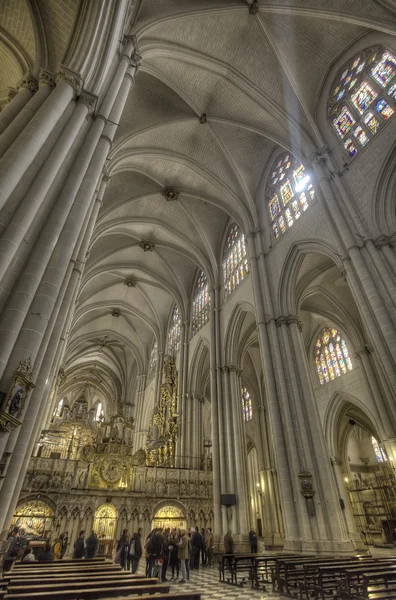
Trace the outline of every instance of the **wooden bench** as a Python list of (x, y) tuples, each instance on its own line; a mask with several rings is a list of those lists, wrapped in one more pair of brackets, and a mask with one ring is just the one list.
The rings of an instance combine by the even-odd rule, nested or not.
[(102, 587), (102, 585), (107, 586), (123, 586), (125, 585), (138, 587), (145, 586), (152, 586), (158, 584), (158, 579), (154, 578), (144, 579), (146, 578), (137, 579), (133, 579), (130, 577), (119, 577), (117, 578), (83, 578), (79, 577), (66, 579), (62, 578), (54, 580), (55, 579), (29, 580), (11, 580), (8, 586), (8, 590), (11, 591), (21, 587), (36, 589), (45, 586), (55, 590), (58, 589), (75, 589), (71, 586), (87, 586)]
[[(122, 570), (120, 565), (110, 564), (106, 566), (83, 565), (79, 566), (73, 566), (61, 568), (55, 570), (51, 569), (44, 571), (46, 574), (55, 573), (65, 573), (63, 574), (72, 573), (89, 573), (98, 574), (102, 572), (121, 572)], [(8, 575), (10, 573), (21, 575), (25, 575), (38, 577), (42, 577), (43, 570), (21, 569), (16, 570), (11, 570), (4, 575)]]
[(125, 590), (136, 595), (161, 594), (167, 594), (170, 589), (170, 585), (163, 584), (145, 585), (135, 586), (128, 581), (122, 580), (116, 583), (112, 581), (99, 582), (87, 582), (67, 583), (53, 584), (55, 583), (36, 585), (34, 590), (29, 586), (21, 585), (9, 586), (7, 592), (9, 596), (24, 594), (53, 592), (54, 598), (58, 597), (58, 593), (65, 591), (72, 593), (76, 597), (76, 593), (82, 588), (86, 591), (100, 589), (107, 593), (115, 588)]
[(366, 563), (355, 567), (350, 567), (346, 568), (340, 580), (340, 584), (339, 589), (341, 598), (348, 598), (360, 594), (363, 588), (364, 575), (368, 575), (375, 572), (382, 571), (391, 571), (395, 569), (396, 559), (385, 559), (376, 561), (369, 564)]
[[(54, 597), (54, 590), (46, 591), (28, 591), (25, 589), (16, 593), (8, 592), (3, 598), (13, 600), (32, 600), (36, 599), (43, 600), (72, 600), (102, 600), (106, 597), (110, 598), (144, 594), (151, 600), (159, 600), (152, 597), (151, 594), (169, 594), (170, 586), (160, 584), (153, 586), (143, 586), (139, 587), (131, 586), (129, 587), (117, 586), (113, 583), (111, 588), (102, 587), (82, 588), (78, 586), (74, 589), (67, 589), (57, 590)], [(167, 595), (163, 599), (170, 600)]]
[(63, 559), (48, 561), (23, 562), (19, 561), (14, 562), (13, 569), (24, 568), (29, 567), (27, 568), (53, 567), (57, 567), (60, 565), (72, 565), (79, 564), (84, 561), (89, 561), (90, 564), (98, 564), (107, 562), (111, 565), (111, 561), (110, 561), (104, 557), (97, 557), (89, 559)]
[(39, 579), (23, 578), (10, 578), (8, 581), (9, 588), (17, 585), (21, 585), (35, 587), (45, 583), (48, 584), (57, 584), (61, 583), (65, 585), (72, 583), (85, 582), (89, 583), (103, 581), (107, 582), (128, 581), (132, 585), (154, 585), (158, 583), (158, 579), (154, 578), (135, 578), (129, 573), (120, 573), (116, 575), (85, 576), (87, 575), (64, 576), (48, 578), (44, 577)]
[[(201, 600), (201, 594), (197, 592), (188, 592), (184, 593), (171, 593), (165, 596), (140, 596), (138, 600)], [(100, 600), (111, 600), (107, 597), (104, 597)]]

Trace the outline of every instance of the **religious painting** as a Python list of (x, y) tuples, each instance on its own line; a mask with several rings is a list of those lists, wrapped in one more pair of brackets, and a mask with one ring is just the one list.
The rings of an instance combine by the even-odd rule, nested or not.
[(35, 387), (31, 381), (32, 369), (29, 358), (19, 364), (18, 369), (16, 370), (8, 392), (5, 396), (2, 405), (0, 415), (0, 426), (3, 431), (10, 431), (20, 425), (26, 404), (28, 394), (31, 388)]
[(355, 146), (350, 138), (347, 138), (344, 143), (344, 146), (349, 155), (349, 156), (353, 157), (356, 153), (357, 151), (356, 146)]
[(45, 503), (39, 500), (32, 500), (19, 505), (17, 508), (11, 523), (11, 528), (18, 527), (24, 531), (26, 538), (42, 538), (46, 537), (50, 534), (53, 523), (54, 514), (52, 509)]

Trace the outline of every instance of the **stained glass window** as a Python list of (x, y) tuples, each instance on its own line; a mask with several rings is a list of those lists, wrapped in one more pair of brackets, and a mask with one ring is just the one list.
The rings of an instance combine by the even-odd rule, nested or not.
[(394, 116), (396, 108), (396, 86), (394, 79), (396, 72), (396, 57), (390, 52), (383, 48), (378, 47), (368, 49), (352, 59), (341, 69), (334, 81), (329, 102), (329, 114), (333, 126), (338, 135), (343, 141), (344, 152), (353, 159), (371, 140), (383, 127), (386, 121)]
[(253, 416), (252, 400), (248, 391), (247, 392), (247, 388), (243, 386), (242, 389), (242, 405), (243, 415), (245, 422), (252, 420)]
[(384, 449), (380, 446), (378, 442), (374, 436), (371, 436), (371, 441), (376, 457), (377, 462), (387, 462), (388, 460), (387, 456)]
[(62, 412), (64, 404), (64, 398), (62, 398), (59, 402), (54, 412), (54, 416), (56, 417), (60, 417), (62, 416)]
[(199, 276), (197, 281), (195, 294), (193, 302), (192, 313), (192, 334), (195, 335), (209, 320), (209, 310), (210, 306), (209, 295), (209, 289), (207, 279), (205, 273), (202, 271)]
[(176, 304), (173, 311), (170, 325), (168, 335), (168, 352), (171, 356), (175, 356), (179, 352), (180, 348), (181, 324), (181, 320), (179, 308)]
[(276, 160), (270, 178), (270, 184), (267, 190), (267, 199), (272, 223), (273, 235), (276, 239), (288, 229), (301, 217), (302, 213), (308, 209), (310, 201), (314, 199), (315, 191), (311, 181), (311, 177), (309, 173), (302, 163), (293, 157), (290, 153), (287, 153)]
[(149, 363), (148, 375), (149, 377), (154, 374), (154, 373), (156, 369), (158, 357), (158, 347), (157, 342), (156, 340), (151, 351)]
[(352, 370), (352, 364), (346, 342), (342, 339), (341, 334), (336, 328), (324, 328), (316, 342), (314, 354), (315, 367), (319, 378), (320, 384), (322, 385)]
[(99, 402), (96, 409), (94, 421), (101, 421), (103, 418), (103, 407), (101, 402)]
[[(229, 230), (225, 247), (223, 261), (223, 271), (224, 293), (226, 299), (233, 291), (246, 276), (249, 271), (246, 249), (245, 237), (236, 224), (233, 224)], [(273, 199), (270, 203), (270, 210), (273, 215), (271, 203)], [(278, 211), (280, 213), (280, 205)]]

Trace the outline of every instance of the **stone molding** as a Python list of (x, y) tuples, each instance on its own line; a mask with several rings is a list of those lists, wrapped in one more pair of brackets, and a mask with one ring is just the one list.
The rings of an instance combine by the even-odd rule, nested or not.
[(40, 69), (39, 82), (40, 84), (47, 85), (52, 88), (52, 89), (56, 87), (56, 79), (55, 75), (51, 72), (47, 70), (43, 69)]
[(30, 91), (34, 94), (38, 89), (38, 80), (29, 73), (26, 73), (21, 79), (18, 83), (16, 89), (19, 90), (20, 88), (24, 88)]
[(70, 84), (74, 91), (77, 96), (81, 93), (83, 83), (80, 74), (74, 72), (69, 69), (63, 65), (61, 65), (57, 74), (56, 82), (65, 81)]
[(96, 108), (98, 97), (95, 95), (88, 92), (84, 90), (83, 89), (81, 93), (79, 96), (79, 101), (86, 105), (88, 109), (88, 114), (90, 114), (94, 113)]

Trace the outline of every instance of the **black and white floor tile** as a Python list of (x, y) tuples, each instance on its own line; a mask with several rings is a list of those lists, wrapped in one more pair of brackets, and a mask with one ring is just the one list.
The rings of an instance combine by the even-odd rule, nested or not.
[[(225, 599), (230, 600), (279, 600), (285, 597), (271, 592), (271, 586), (268, 586), (268, 591), (252, 589), (249, 581), (242, 587), (220, 582), (217, 568), (202, 568), (198, 571), (194, 570), (190, 572), (190, 580), (185, 584), (180, 584), (176, 582), (169, 581), (172, 593), (184, 593), (188, 591), (201, 593), (201, 600), (221, 600)], [(139, 566), (139, 573), (144, 574), (144, 559)], [(171, 576), (170, 568), (167, 573), (168, 581)]]

